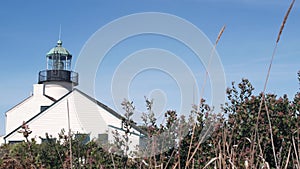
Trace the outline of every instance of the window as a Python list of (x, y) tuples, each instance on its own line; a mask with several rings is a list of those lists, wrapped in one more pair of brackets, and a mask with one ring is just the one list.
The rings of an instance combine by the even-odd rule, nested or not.
[(21, 140), (13, 140), (9, 141), (9, 144), (14, 144), (24, 142)]
[(87, 144), (90, 140), (90, 134), (77, 133), (79, 134), (75, 134), (75, 139), (79, 139), (77, 140), (83, 144)]
[(40, 137), (42, 143), (55, 143), (56, 142), (56, 138), (44, 138)]
[(40, 109), (41, 112), (45, 110), (51, 106), (41, 106)]
[(108, 142), (108, 134), (104, 133), (102, 134), (98, 134), (98, 141), (102, 144), (107, 144)]
[(146, 148), (149, 141), (148, 142), (148, 137), (143, 135), (141, 135), (139, 139), (139, 146), (141, 150), (145, 149)]

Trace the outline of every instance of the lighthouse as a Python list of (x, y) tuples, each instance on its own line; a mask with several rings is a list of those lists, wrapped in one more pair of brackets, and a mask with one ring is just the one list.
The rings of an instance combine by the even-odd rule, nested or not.
[(71, 68), (72, 55), (70, 54), (68, 50), (63, 47), (62, 46), (62, 41), (58, 39), (57, 45), (48, 52), (46, 56), (46, 70), (43, 70), (39, 72), (38, 80), (38, 84), (44, 84), (44, 94), (49, 97), (57, 100), (67, 93), (73, 89), (73, 87), (78, 85), (78, 73), (72, 71)]
[[(31, 95), (10, 109), (6, 113), (6, 135), (0, 138), (0, 143), (15, 143), (24, 141), (24, 136), (18, 132), (22, 129), (22, 124), (27, 124), (32, 132), (28, 138), (29, 139), (35, 139), (38, 143), (42, 142), (46, 133), (55, 137), (64, 129), (65, 130), (70, 129), (73, 135), (82, 134), (86, 135), (91, 139), (97, 140), (103, 143), (114, 143), (114, 138), (113, 131), (124, 132), (123, 126), (122, 124), (124, 117), (109, 107), (76, 88), (74, 87), (78, 85), (78, 73), (72, 71), (71, 66), (72, 56), (68, 50), (62, 46), (62, 41), (58, 40), (57, 44), (46, 54), (46, 69), (39, 71), (37, 84), (33, 84), (33, 91)], [(140, 138), (146, 136), (143, 130), (133, 124), (130, 136), (130, 140), (133, 144), (129, 145), (129, 150), (134, 150), (136, 146), (140, 144)]]

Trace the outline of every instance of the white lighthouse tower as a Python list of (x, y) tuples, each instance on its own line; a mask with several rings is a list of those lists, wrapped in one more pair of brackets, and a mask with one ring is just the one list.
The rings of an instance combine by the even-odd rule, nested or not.
[[(71, 71), (71, 64), (72, 56), (62, 45), (62, 41), (58, 39), (57, 45), (49, 51), (46, 55), (46, 60), (47, 64), (46, 69), (39, 72), (38, 79), (38, 84), (33, 84), (33, 90), (32, 95), (27, 98), (6, 112), (6, 134), (13, 132), (25, 121), (25, 122), (31, 119), (36, 116), (41, 112), (47, 109), (56, 102), (64, 96), (72, 91), (74, 86), (78, 86), (78, 73)], [(15, 138), (12, 140), (17, 140), (20, 138)]]
[(46, 56), (47, 60), (47, 69), (39, 72), (39, 76), (38, 83), (40, 84), (44, 84), (44, 94), (47, 96), (52, 98), (56, 100), (60, 98), (73, 89), (73, 87), (78, 85), (78, 73), (71, 71), (71, 64), (72, 56), (68, 51), (68, 50), (63, 47), (62, 46), (62, 41), (58, 39), (57, 45), (48, 52)]

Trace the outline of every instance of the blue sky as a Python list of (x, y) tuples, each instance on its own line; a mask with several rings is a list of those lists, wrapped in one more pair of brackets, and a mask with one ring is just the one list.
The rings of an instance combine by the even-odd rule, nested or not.
[[(267, 69), (281, 23), (290, 2), (282, 0), (278, 1), (268, 0), (263, 1), (251, 0), (154, 0), (148, 1), (140, 0), (78, 1), (35, 1), (2, 1), (0, 7), (0, 47), (1, 51), (0, 74), (1, 78), (0, 89), (0, 135), (4, 134), (5, 112), (12, 107), (30, 95), (32, 88), (32, 84), (36, 83), (38, 72), (46, 68), (45, 54), (55, 45), (58, 38), (59, 28), (61, 24), (63, 45), (73, 54), (73, 63), (74, 65), (83, 46), (92, 34), (106, 24), (120, 17), (141, 12), (161, 12), (176, 15), (192, 23), (204, 32), (213, 43), (222, 27), (226, 23), (226, 29), (217, 47), (218, 52), (223, 64), (226, 76), (226, 80), (229, 87), (231, 81), (239, 82), (241, 78), (248, 78), (256, 88), (256, 92), (262, 91)], [(153, 47), (169, 50), (179, 55), (189, 66), (196, 75), (198, 83), (202, 83), (204, 72), (203, 65), (192, 56), (187, 56), (193, 54), (181, 44), (167, 37), (150, 36), (139, 36), (128, 39), (111, 50), (110, 55), (115, 55), (121, 58), (112, 58), (108, 55), (100, 65), (95, 82), (97, 99), (108, 105), (113, 105), (110, 95), (110, 84), (114, 69), (122, 59), (136, 50)], [(300, 4), (296, 2), (288, 20), (278, 47), (266, 92), (282, 95), (286, 92), (291, 98), (299, 89), (297, 78), (297, 72), (300, 68), (300, 37)], [(130, 96), (137, 104), (143, 106), (142, 100), (152, 89), (161, 88), (166, 94), (173, 104), (165, 106), (169, 109), (177, 109), (176, 105), (179, 101), (170, 99), (179, 95), (176, 86), (171, 78), (160, 72), (152, 71), (139, 75), (134, 79), (129, 89), (133, 91)], [(149, 85), (149, 78), (156, 78), (161, 80), (153, 82)], [(206, 92), (208, 99), (210, 92)]]

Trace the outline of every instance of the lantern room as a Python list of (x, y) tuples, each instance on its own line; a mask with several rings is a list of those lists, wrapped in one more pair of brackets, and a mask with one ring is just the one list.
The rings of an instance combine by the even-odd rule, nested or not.
[(71, 64), (72, 56), (68, 51), (68, 50), (63, 47), (62, 46), (62, 41), (58, 39), (57, 45), (48, 52), (46, 56), (47, 61), (47, 65), (46, 70), (40, 71), (39, 74), (39, 84), (41, 84), (45, 82), (69, 82), (76, 86), (77, 84), (78, 86), (78, 73), (71, 71)]
[(58, 40), (56, 47), (53, 48), (47, 53), (46, 58), (47, 56), (47, 70), (71, 70), (71, 62), (72, 56), (68, 51), (68, 50), (62, 47), (62, 41), (60, 40)]

